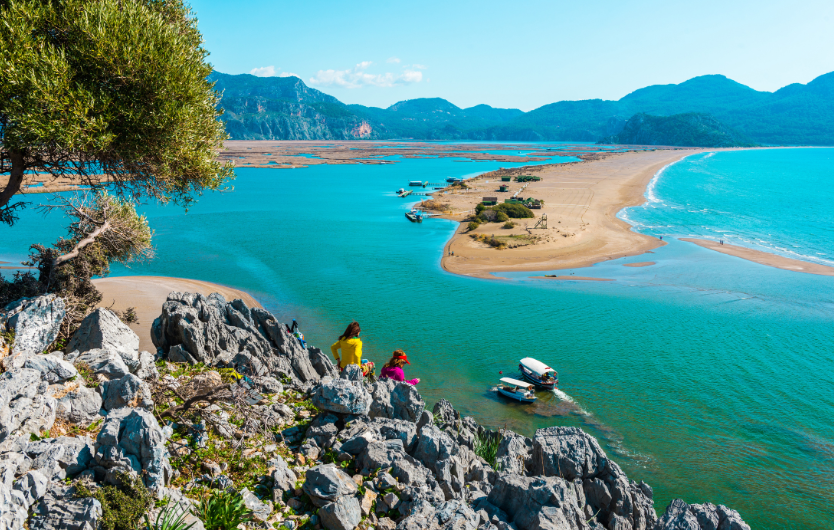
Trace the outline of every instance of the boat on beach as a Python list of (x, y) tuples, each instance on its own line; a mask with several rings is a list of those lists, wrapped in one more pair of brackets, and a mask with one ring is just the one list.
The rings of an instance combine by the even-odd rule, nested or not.
[(534, 402), (537, 399), (533, 392), (533, 385), (529, 383), (510, 378), (501, 378), (500, 380), (502, 384), (497, 387), (497, 392), (501, 395), (521, 402), (530, 403)]
[(423, 217), (423, 213), (418, 210), (412, 210), (405, 213), (406, 218), (408, 218), (411, 222), (422, 223)]
[(533, 358), (528, 357), (520, 360), (519, 369), (524, 378), (538, 387), (546, 389), (554, 389), (558, 384), (558, 372), (552, 368)]

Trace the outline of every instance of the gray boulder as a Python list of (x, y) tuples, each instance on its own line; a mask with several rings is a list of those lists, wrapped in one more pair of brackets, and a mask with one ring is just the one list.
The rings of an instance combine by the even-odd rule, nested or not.
[(316, 466), (307, 471), (303, 490), (310, 498), (314, 505), (321, 507), (338, 499), (344, 496), (351, 496), (357, 493), (358, 489), (356, 484), (351, 477), (341, 470), (334, 464), (325, 464)]
[(127, 325), (122, 322), (116, 314), (105, 308), (100, 308), (85, 317), (78, 329), (71, 339), (67, 346), (67, 351), (73, 351), (77, 350), (83, 352), (96, 349), (101, 349), (115, 352), (128, 362), (138, 362), (139, 337)]
[(364, 377), (360, 366), (355, 364), (349, 364), (341, 371), (340, 378), (352, 381), (363, 381)]
[(94, 450), (92, 440), (87, 437), (60, 437), (56, 439), (48, 439), (28, 443), (22, 449), (31, 461), (30, 469), (39, 471), (48, 479), (54, 481), (61, 481), (67, 478), (72, 478), (84, 471), (92, 460)]
[(674, 499), (668, 506), (665, 512), (656, 524), (653, 530), (750, 530), (750, 526), (745, 523), (738, 512), (721, 505), (715, 505), (710, 503), (689, 505), (681, 499)]
[(70, 363), (65, 361), (57, 355), (33, 355), (24, 361), (24, 367), (33, 369), (40, 372), (43, 380), (51, 384), (60, 383), (73, 378), (78, 375), (76, 368)]
[(75, 354), (76, 350), (68, 356), (73, 359), (73, 364), (77, 367), (82, 364), (88, 368), (92, 373), (101, 376), (105, 379), (118, 379), (130, 373), (130, 369), (125, 362), (122, 356), (117, 352), (103, 349), (93, 349), (82, 353)]
[(254, 494), (245, 487), (240, 493), (245, 505), (252, 513), (255, 520), (259, 522), (263, 522), (267, 520), (274, 507), (270, 501), (263, 502)]
[(513, 474), (524, 475), (530, 462), (533, 446), (532, 440), (511, 431), (504, 431), (504, 435), (500, 443), (496, 453), (496, 471), (505, 472)]
[(64, 300), (53, 294), (48, 294), (29, 300), (20, 300), (9, 305), (6, 312), (0, 319), (5, 321), (6, 331), (15, 331), (15, 338), (11, 357), (12, 363), (5, 369), (20, 368), (26, 355), (42, 353), (56, 338), (66, 313)]
[(161, 492), (171, 479), (172, 473), (168, 452), (165, 446), (167, 437), (151, 413), (142, 409), (121, 408), (111, 411), (97, 437), (95, 447), (95, 462), (106, 471), (106, 482), (117, 485), (119, 472), (134, 472), (142, 475), (145, 486), (152, 491)]
[(360, 415), (367, 415), (371, 407), (371, 396), (364, 387), (362, 383), (343, 379), (335, 379), (322, 382), (313, 397), (313, 405), (322, 410), (338, 413)]
[(23, 529), (28, 518), (28, 507), (25, 499), (22, 493), (0, 482), (0, 530), (19, 530)]
[(25, 368), (20, 368), (0, 374), (0, 443), (13, 433), (22, 434), (34, 433), (38, 434), (42, 431), (50, 429), (54, 423), (57, 404), (53, 397), (45, 395), (46, 387), (44, 382), (42, 389), (41, 373), (36, 370)]
[(74, 496), (74, 488), (53, 485), (43, 498), (35, 507), (29, 525), (30, 530), (96, 530), (102, 515), (102, 510), (100, 502), (93, 498), (79, 498)]
[(298, 479), (295, 473), (291, 470), (286, 462), (281, 456), (276, 454), (269, 462), (271, 474), (270, 475), (273, 481), (273, 489), (281, 492), (293, 490)]
[(323, 527), (329, 530), (354, 530), (361, 521), (362, 517), (360, 502), (355, 496), (342, 496), (320, 508), (318, 513)]
[(72, 390), (66, 391), (62, 391), (58, 394), (57, 402), (56, 417), (60, 418), (72, 423), (87, 425), (99, 418), (99, 412), (102, 408), (103, 400), (99, 393), (94, 390), (84, 386), (76, 385)]
[(469, 505), (462, 501), (456, 500), (452, 500), (444, 503), (437, 508), (434, 516), (436, 527), (445, 530), (477, 530), (478, 528), (480, 519), (478, 515)]
[(103, 399), (103, 409), (107, 411), (111, 411), (115, 409), (124, 407), (135, 408), (142, 408), (149, 411), (153, 410), (154, 405), (149, 385), (133, 374), (127, 374), (121, 378), (103, 382), (101, 386), (101, 392)]
[(368, 414), (373, 418), (388, 418), (408, 421), (417, 424), (425, 407), (425, 403), (415, 387), (407, 383), (397, 382), (390, 379), (382, 379), (373, 384), (371, 391), (373, 401)]
[(21, 492), (26, 502), (27, 507), (30, 506), (45, 495), (49, 481), (44, 475), (37, 471), (29, 471), (14, 483), (13, 489)]
[(449, 401), (445, 399), (441, 399), (433, 406), (433, 411), (434, 417), (439, 419), (441, 423), (449, 423), (454, 424), (456, 421), (461, 419), (460, 415)]
[(583, 530), (588, 528), (587, 518), (581, 509), (573, 486), (560, 477), (526, 477), (518, 475), (505, 474), (499, 477), (488, 497), (488, 503), (502, 510), (517, 527), (532, 530)]
[(156, 380), (160, 377), (154, 361), (154, 356), (151, 352), (143, 351), (139, 353), (139, 364), (134, 373), (138, 378), (148, 381)]

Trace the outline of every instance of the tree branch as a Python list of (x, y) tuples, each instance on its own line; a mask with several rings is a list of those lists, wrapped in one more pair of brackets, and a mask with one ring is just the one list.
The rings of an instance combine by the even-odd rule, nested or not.
[[(223, 391), (231, 390), (231, 384), (226, 384), (211, 388), (205, 392), (194, 396), (188, 399), (181, 405), (169, 408), (160, 414), (160, 418), (170, 417), (174, 419), (174, 415), (185, 411), (195, 404), (201, 401), (212, 403), (221, 400), (228, 399), (230, 396)], [(176, 391), (175, 394), (179, 395)]]
[(81, 249), (94, 242), (97, 237), (110, 228), (110, 224), (109, 221), (105, 221), (102, 225), (97, 228), (86, 237), (76, 244), (72, 251), (57, 258), (54, 264), (56, 267), (78, 256)]
[(0, 207), (7, 205), (13, 196), (20, 191), (24, 178), (25, 168), (23, 152), (19, 150), (10, 150), (8, 154), (11, 161), (12, 165), (8, 182), (6, 186), (0, 194)]

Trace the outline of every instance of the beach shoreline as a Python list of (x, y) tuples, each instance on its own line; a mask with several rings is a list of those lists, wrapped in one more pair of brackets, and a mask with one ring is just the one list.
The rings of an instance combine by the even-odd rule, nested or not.
[(680, 241), (689, 242), (710, 250), (733, 256), (760, 264), (784, 270), (826, 276), (834, 276), (834, 267), (809, 262), (786, 257), (771, 253), (734, 245), (721, 244), (717, 241), (695, 238), (679, 238)]
[(150, 330), (152, 322), (161, 314), (162, 306), (171, 291), (199, 293), (207, 296), (212, 293), (216, 292), (224, 296), (228, 301), (238, 298), (242, 299), (248, 307), (263, 307), (251, 294), (234, 288), (210, 282), (183, 278), (155, 276), (122, 276), (95, 279), (93, 283), (102, 294), (102, 300), (99, 306), (123, 311), (129, 307), (134, 307), (139, 320), (130, 326), (140, 339), (140, 350), (155, 352), (156, 349), (151, 340)]
[[(605, 261), (643, 254), (666, 243), (660, 239), (633, 231), (632, 226), (616, 216), (622, 209), (643, 204), (648, 185), (664, 168), (690, 155), (717, 150), (695, 148), (617, 153), (607, 153), (595, 160), (543, 166), (531, 166), (491, 172), (467, 181), (474, 188), (463, 193), (435, 193), (432, 201), (447, 203), (452, 212), (447, 211), (440, 217), (461, 223), (444, 246), (441, 267), (448, 272), (466, 276), (494, 279), (493, 272), (562, 270), (587, 267)], [(522, 187), (516, 182), (503, 182), (510, 185), (509, 193), (496, 192), (501, 175), (522, 175), (542, 176), (542, 181), (529, 183), (520, 196), (545, 200), (543, 209), (533, 211), (536, 218), (547, 213), (548, 229), (533, 229), (535, 220), (516, 219), (517, 228), (503, 229), (501, 224), (487, 223), (470, 232), (463, 220), (467, 215), (457, 211), (470, 212), (484, 196), (496, 196), (500, 203)], [(473, 239), (471, 235), (495, 236), (510, 241), (535, 241), (531, 244), (497, 250)]]

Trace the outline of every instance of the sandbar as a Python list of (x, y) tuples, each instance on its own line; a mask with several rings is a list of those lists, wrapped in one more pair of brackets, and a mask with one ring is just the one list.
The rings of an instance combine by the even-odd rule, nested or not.
[(786, 270), (811, 274), (829, 276), (834, 276), (834, 267), (827, 266), (790, 258), (739, 246), (724, 244), (723, 245), (716, 241), (692, 238), (682, 238), (679, 240), (693, 243), (705, 248), (744, 259), (764, 265)]
[[(692, 154), (716, 149), (665, 149), (599, 154), (576, 163), (554, 164), (497, 170), (466, 181), (470, 189), (456, 191), (451, 188), (434, 194), (432, 202), (442, 217), (459, 221), (460, 225), (445, 247), (441, 264), (446, 271), (462, 275), (490, 278), (490, 272), (513, 271), (537, 271), (581, 268), (601, 262), (641, 254), (666, 244), (658, 238), (632, 231), (631, 226), (615, 216), (621, 209), (644, 203), (646, 186), (662, 168)], [(465, 220), (484, 196), (497, 197), (500, 204), (518, 191), (521, 197), (545, 200), (543, 208), (532, 210), (537, 219), (515, 219), (515, 228), (503, 229), (501, 223), (485, 223), (470, 233)], [(514, 236), (521, 244), (499, 250), (472, 238), (471, 234), (501, 237)], [(522, 184), (514, 181), (502, 182), (501, 176), (537, 175), (543, 180), (530, 183), (521, 191)], [(542, 215), (547, 214), (548, 229), (533, 228)], [(497, 191), (500, 184), (509, 184), (509, 192)]]
[(246, 292), (222, 285), (204, 281), (169, 277), (147, 276), (127, 276), (123, 277), (110, 277), (93, 280), (94, 285), (103, 294), (100, 306), (122, 311), (130, 307), (135, 307), (139, 322), (129, 325), (140, 338), (140, 350), (155, 352), (156, 350), (151, 340), (150, 332), (152, 323), (161, 313), (162, 306), (170, 292), (194, 292), (206, 295), (216, 292), (222, 295), (228, 300), (240, 298), (250, 307), (262, 307), (260, 303)]
[(644, 267), (651, 266), (656, 264), (656, 262), (652, 261), (647, 261), (645, 262), (641, 262), (629, 263), (623, 264), (623, 266), (630, 267)]

